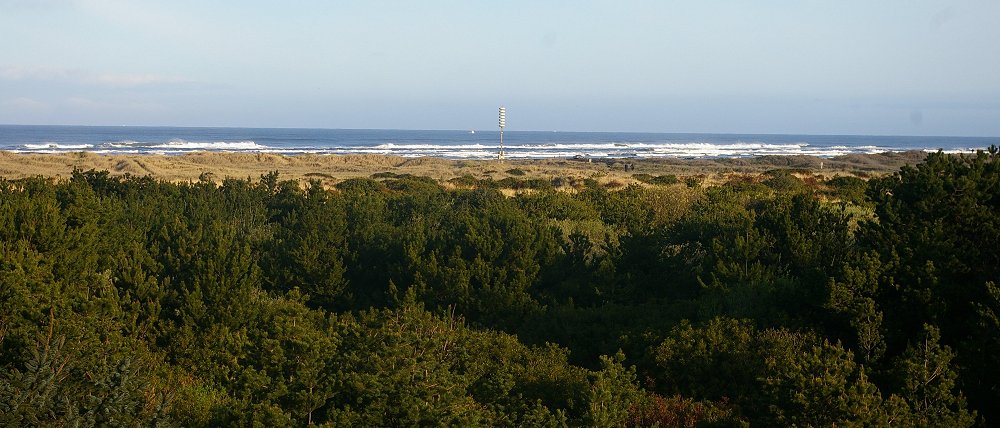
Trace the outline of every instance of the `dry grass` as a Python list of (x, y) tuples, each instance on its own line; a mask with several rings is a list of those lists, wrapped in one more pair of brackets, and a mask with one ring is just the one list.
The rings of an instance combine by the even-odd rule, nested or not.
[[(515, 170), (524, 171), (516, 179), (555, 179), (568, 185), (592, 179), (605, 186), (616, 188), (639, 182), (631, 176), (638, 172), (654, 175), (674, 174), (682, 181), (695, 176), (704, 185), (723, 183), (739, 175), (755, 175), (770, 169), (795, 168), (805, 175), (820, 174), (824, 176), (885, 174), (896, 170), (903, 165), (918, 163), (925, 154), (917, 152), (871, 155), (854, 155), (830, 159), (822, 159), (806, 156), (771, 156), (742, 159), (638, 159), (628, 161), (635, 164), (635, 171), (625, 172), (620, 162), (586, 162), (564, 159), (527, 160), (505, 161), (502, 165), (494, 161), (451, 160), (436, 158), (408, 158), (380, 155), (302, 155), (290, 156), (262, 153), (221, 153), (199, 152), (176, 156), (154, 155), (102, 155), (90, 153), (50, 154), (19, 154), (0, 151), (0, 176), (8, 178), (39, 176), (60, 179), (68, 179), (74, 168), (109, 171), (113, 175), (149, 176), (175, 182), (196, 181), (203, 174), (218, 182), (228, 178), (254, 178), (278, 170), (280, 178), (304, 181), (312, 179), (331, 185), (348, 178), (369, 177), (373, 174), (383, 172), (431, 177), (441, 182), (466, 175), (481, 178), (491, 177), (496, 180), (510, 176), (506, 171)], [(820, 171), (820, 162), (825, 165)]]

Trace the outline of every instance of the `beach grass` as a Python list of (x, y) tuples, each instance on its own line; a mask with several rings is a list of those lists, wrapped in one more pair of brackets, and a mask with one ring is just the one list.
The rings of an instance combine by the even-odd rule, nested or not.
[(173, 182), (189, 182), (207, 179), (219, 182), (229, 178), (255, 180), (262, 175), (277, 171), (281, 179), (305, 181), (316, 180), (330, 186), (347, 179), (391, 174), (429, 177), (443, 184), (473, 180), (515, 181), (544, 180), (561, 186), (592, 179), (611, 188), (633, 184), (641, 185), (694, 182), (711, 184), (733, 174), (759, 174), (773, 170), (790, 170), (798, 174), (811, 174), (827, 177), (846, 175), (865, 177), (894, 172), (904, 165), (920, 163), (926, 154), (922, 152), (906, 152), (821, 158), (809, 156), (767, 156), (747, 158), (700, 159), (678, 159), (674, 158), (585, 160), (565, 159), (506, 160), (501, 164), (494, 160), (470, 161), (426, 157), (410, 158), (381, 155), (285, 155), (262, 153), (197, 152), (181, 155), (108, 155), (85, 152), (56, 154), (28, 154), (0, 152), (0, 177), (8, 178), (43, 177), (60, 180), (69, 178), (75, 169), (107, 171), (112, 175), (146, 176)]

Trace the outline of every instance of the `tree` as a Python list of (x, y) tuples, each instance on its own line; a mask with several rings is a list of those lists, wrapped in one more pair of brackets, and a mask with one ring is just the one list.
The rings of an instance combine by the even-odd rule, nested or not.
[(600, 357), (602, 369), (594, 374), (588, 398), (588, 409), (586, 425), (596, 427), (609, 427), (624, 426), (628, 419), (630, 407), (641, 398), (641, 393), (636, 381), (635, 367), (624, 368), (623, 363), (626, 357), (620, 351), (612, 357), (604, 356)]
[(913, 424), (920, 426), (966, 427), (975, 424), (975, 413), (965, 409), (965, 400), (961, 393), (955, 391), (957, 374), (951, 366), (954, 354), (950, 348), (939, 343), (940, 335), (938, 328), (925, 324), (923, 336), (909, 346), (896, 365), (899, 371), (899, 376), (903, 381), (901, 392), (912, 410)]
[(799, 333), (781, 329), (756, 330), (749, 322), (729, 319), (714, 319), (701, 328), (685, 323), (672, 330), (669, 336), (656, 348), (654, 356), (659, 369), (657, 391), (669, 395), (678, 394), (698, 400), (733, 403), (739, 415), (753, 425), (778, 426), (798, 425), (807, 426), (824, 426), (848, 424), (873, 425), (884, 424), (906, 412), (895, 397), (884, 401), (877, 386), (870, 382), (862, 367), (855, 363), (852, 353), (839, 345), (820, 339), (809, 333)]
[(864, 222), (858, 231), (859, 242), (877, 253), (883, 266), (876, 301), (884, 316), (885, 330), (899, 333), (886, 336), (887, 355), (898, 356), (917, 338), (926, 336), (925, 324), (932, 324), (940, 331), (940, 343), (954, 349), (958, 388), (968, 394), (970, 407), (981, 412), (988, 424), (1000, 417), (994, 404), (1000, 397), (997, 381), (1000, 377), (1000, 334), (992, 319), (1000, 308), (990, 286), (1000, 275), (1000, 155), (996, 147), (972, 155), (953, 156), (938, 152), (930, 154), (922, 164), (902, 168), (899, 173), (870, 182), (869, 195), (875, 203), (876, 221)]

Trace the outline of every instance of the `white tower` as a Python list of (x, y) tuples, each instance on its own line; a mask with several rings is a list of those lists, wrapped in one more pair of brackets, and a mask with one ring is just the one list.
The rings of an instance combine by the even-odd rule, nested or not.
[(500, 143), (498, 157), (498, 159), (501, 163), (505, 157), (505, 152), (503, 142), (503, 130), (505, 126), (506, 122), (506, 112), (505, 107), (501, 106), (499, 108), (499, 120), (498, 120), (500, 131)]

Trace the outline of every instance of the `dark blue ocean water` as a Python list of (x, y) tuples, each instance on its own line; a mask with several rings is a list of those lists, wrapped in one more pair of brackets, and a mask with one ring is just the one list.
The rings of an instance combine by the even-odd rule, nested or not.
[[(176, 154), (199, 151), (262, 152), (288, 154), (347, 154), (358, 153), (395, 155), (411, 157), (428, 156), (458, 159), (488, 159), (496, 156), (499, 139), (499, 131), (298, 129), (282, 128), (221, 128), (46, 126), (0, 125), (0, 150), (37, 153), (88, 152), (101, 153)], [(827, 157), (847, 154), (915, 150), (969, 152), (1000, 144), (1000, 137), (936, 137), (723, 134), (504, 131), (504, 141), (507, 158), (630, 157), (669, 157), (692, 158), (803, 154)]]

